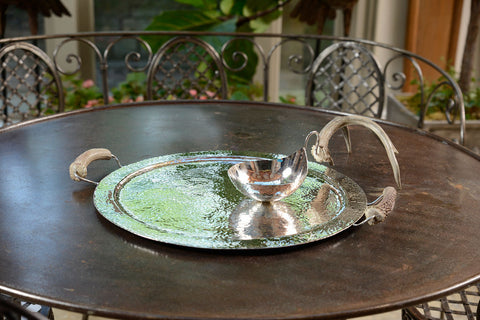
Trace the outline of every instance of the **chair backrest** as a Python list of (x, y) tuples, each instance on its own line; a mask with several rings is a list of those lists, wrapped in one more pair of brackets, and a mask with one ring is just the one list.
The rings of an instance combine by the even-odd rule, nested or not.
[[(108, 32), (83, 34), (49, 35), (0, 40), (0, 126), (51, 113), (64, 111), (64, 94), (68, 94), (68, 110), (83, 107), (84, 103), (72, 103), (71, 92), (82, 94), (68, 79), (62, 84), (59, 75), (71, 75), (73, 79), (81, 81), (91, 72), (90, 67), (96, 64), (101, 74), (98, 80), (103, 90), (103, 99), (94, 97), (91, 101), (99, 99), (100, 103), (109, 104), (114, 102), (107, 98), (114, 88), (109, 88), (109, 75), (117, 78), (129, 72), (147, 72), (146, 88), (143, 79), (134, 81), (125, 91), (135, 91), (133, 97), (151, 100), (164, 99), (257, 99), (263, 85), (263, 101), (276, 101), (278, 87), (288, 87), (292, 80), (302, 87), (307, 74), (305, 105), (337, 110), (374, 117), (385, 117), (388, 121), (403, 122), (395, 117), (387, 97), (402, 98), (413, 90), (412, 84), (416, 81), (420, 95), (419, 102), (412, 100), (423, 112), (409, 115), (408, 124), (424, 127), (425, 112), (441, 107), (445, 113), (448, 123), (460, 122), (460, 144), (464, 144), (465, 124), (465, 109), (462, 92), (449, 74), (427, 59), (408, 51), (368, 40), (302, 35), (189, 32)], [(423, 68), (442, 76), (433, 89), (428, 80), (423, 77)], [(46, 44), (52, 44), (53, 53), (51, 59), (39, 48), (26, 42)], [(336, 42), (323, 50), (314, 60), (315, 52), (323, 43)], [(291, 73), (274, 87), (280, 70)], [(156, 51), (150, 47), (166, 37), (171, 37)], [(78, 42), (83, 49), (77, 52), (65, 44)], [(134, 48), (131, 52), (131, 42), (124, 47), (123, 39), (134, 39)], [(296, 94), (296, 87), (279, 94), (283, 95)], [(443, 98), (449, 87), (452, 92), (449, 98)], [(227, 71), (231, 82), (227, 90)], [(84, 54), (84, 49), (88, 49), (93, 54)], [(256, 71), (258, 76), (247, 81)], [(375, 57), (383, 61), (381, 68)], [(290, 103), (296, 99), (283, 99)], [(55, 46), (58, 39), (65, 39)], [(151, 37), (154, 42), (145, 41)]]
[(0, 49), (0, 113), (1, 121), (0, 126), (10, 125), (9, 124), (64, 111), (64, 94), (60, 77), (52, 61), (45, 52), (30, 43), (22, 42), (17, 42), (6, 45)]
[(15, 320), (25, 319), (32, 320), (48, 320), (48, 318), (40, 313), (31, 311), (23, 307), (20, 303), (6, 297), (0, 294), (0, 319)]
[(308, 105), (328, 109), (338, 110), (351, 113), (380, 118), (382, 114), (385, 98), (385, 83), (383, 74), (375, 58), (367, 48), (355, 42), (339, 42), (331, 45), (321, 52), (314, 62), (308, 80), (305, 100)]
[(192, 37), (186, 37), (180, 36), (167, 41), (157, 52), (152, 59), (147, 75), (147, 100), (176, 98), (174, 99), (223, 99), (227, 98), (227, 87), (226, 74), (220, 56), (211, 45), (200, 39)]

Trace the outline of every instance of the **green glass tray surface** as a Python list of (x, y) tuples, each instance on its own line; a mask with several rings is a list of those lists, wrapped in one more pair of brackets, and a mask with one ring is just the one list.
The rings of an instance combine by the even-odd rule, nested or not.
[(299, 189), (281, 201), (270, 203), (262, 203), (246, 198), (233, 186), (227, 174), (227, 169), (235, 163), (261, 158), (279, 158), (284, 155), (249, 153), (238, 153), (227, 151), (209, 152), (175, 154), (147, 159), (119, 168), (100, 181), (94, 193), (94, 202), (99, 213), (112, 223), (136, 235), (153, 240), (176, 245), (209, 249), (258, 249), (288, 247), (317, 241), (334, 235), (350, 227), (363, 216), (367, 204), (365, 193), (354, 181), (334, 170), (314, 162), (308, 162), (309, 169), (307, 177)]

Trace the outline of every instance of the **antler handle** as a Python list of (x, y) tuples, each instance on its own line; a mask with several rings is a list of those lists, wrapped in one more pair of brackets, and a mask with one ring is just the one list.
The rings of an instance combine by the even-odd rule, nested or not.
[[(366, 117), (355, 115), (349, 115), (347, 116), (337, 116), (324, 126), (320, 132), (314, 131), (310, 132), (307, 136), (305, 144), (306, 144), (311, 136), (316, 135), (317, 139), (311, 150), (312, 155), (317, 162), (327, 162), (333, 165), (333, 161), (328, 148), (329, 141), (333, 135), (338, 129), (343, 128), (345, 133), (347, 126), (352, 125), (361, 125), (371, 130), (379, 139), (382, 143), (386, 151), (391, 164), (395, 180), (399, 189), (401, 185), (400, 169), (395, 154), (398, 152), (390, 139), (383, 129), (376, 123), (372, 120)], [(348, 136), (344, 137), (350, 152), (350, 140)]]
[(375, 201), (370, 205), (368, 205), (365, 214), (365, 220), (371, 225), (384, 221), (388, 215), (394, 208), (397, 195), (396, 189), (390, 186), (385, 188), (381, 196)]
[(87, 173), (87, 168), (90, 163), (97, 160), (109, 160), (113, 158), (117, 161), (118, 165), (121, 166), (118, 160), (108, 149), (102, 148), (94, 148), (86, 151), (79, 155), (70, 165), (69, 170), (70, 178), (75, 181), (86, 181), (91, 183), (98, 184), (96, 182), (86, 179)]

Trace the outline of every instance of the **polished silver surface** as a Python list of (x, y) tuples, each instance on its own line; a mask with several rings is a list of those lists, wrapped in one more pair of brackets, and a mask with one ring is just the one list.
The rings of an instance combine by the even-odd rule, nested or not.
[(250, 199), (245, 199), (238, 205), (229, 217), (230, 226), (234, 233), (233, 239), (244, 240), (257, 239), (286, 236), (298, 234), (302, 231), (303, 224), (293, 207), (283, 201), (269, 202), (261, 202)]
[(303, 147), (287, 157), (270, 160), (255, 160), (239, 163), (232, 166), (228, 171), (229, 178), (237, 189), (246, 196), (255, 200), (263, 202), (271, 202), (280, 200), (288, 196), (300, 187), (307, 175), (308, 170), (306, 149)]
[(217, 151), (182, 154), (176, 154), (146, 159), (117, 169), (101, 180), (94, 193), (94, 203), (100, 214), (112, 223), (127, 231), (145, 238), (166, 243), (197, 248), (214, 249), (257, 249), (289, 247), (321, 240), (334, 235), (348, 228), (361, 219), (367, 209), (366, 194), (354, 181), (332, 169), (316, 163), (308, 163), (308, 174), (298, 189), (280, 202), (261, 202), (247, 198), (235, 189), (226, 172), (235, 164), (266, 159), (276, 159), (282, 156), (271, 154), (240, 154), (229, 151)]

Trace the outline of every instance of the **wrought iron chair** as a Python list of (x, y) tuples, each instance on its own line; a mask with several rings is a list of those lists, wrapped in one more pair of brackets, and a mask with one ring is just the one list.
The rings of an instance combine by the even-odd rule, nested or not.
[(64, 111), (64, 96), (61, 80), (52, 61), (47, 54), (36, 46), (26, 42), (9, 43), (0, 49), (0, 100), (1, 126)]
[[(45, 52), (30, 43), (20, 42), (5, 45), (0, 51), (0, 112), (1, 116), (0, 127), (49, 114), (62, 112), (64, 108), (64, 102), (62, 84), (54, 65)], [(4, 302), (0, 302), (0, 310), (7, 319), (15, 319), (17, 313), (30, 319), (44, 319), (35, 313), (29, 312), (25, 313), (13, 311), (12, 306), (18, 307), (32, 305), (28, 302), (12, 301), (8, 300)], [(51, 308), (44, 306), (38, 306), (47, 313), (51, 313)]]
[(419, 319), (426, 320), (444, 320), (464, 319), (471, 320), (480, 319), (480, 283), (473, 284), (474, 285), (450, 295), (431, 302), (421, 304), (414, 307), (410, 307), (402, 310), (402, 319), (407, 320)]
[(383, 75), (378, 63), (370, 51), (360, 44), (353, 42), (339, 42), (331, 45), (323, 51), (319, 55), (313, 63), (306, 90), (306, 101), (308, 105), (327, 109), (331, 109), (373, 117), (380, 118), (382, 114), (385, 98), (385, 83)]
[[(392, 120), (390, 113), (393, 93), (402, 91), (406, 84), (406, 76), (402, 70), (398, 70), (397, 62), (402, 62), (412, 68), (417, 77), (418, 89), (420, 93), (419, 104), (422, 110), (416, 122), (407, 124), (415, 125), (419, 128), (424, 128), (426, 113), (436, 98), (436, 94), (440, 89), (449, 88), (452, 97), (444, 97), (446, 101), (443, 111), (448, 124), (454, 124), (455, 117), (460, 123), (459, 138), (452, 138), (463, 146), (465, 131), (465, 110), (462, 93), (454, 79), (447, 73), (430, 61), (411, 52), (375, 42), (350, 39), (335, 42), (322, 51), (311, 65), (305, 93), (306, 105), (337, 110), (378, 118), (382, 117), (384, 106), (388, 104), (386, 119)], [(443, 80), (438, 82), (434, 89), (427, 92), (422, 70), (427, 68), (433, 69)], [(379, 53), (389, 58), (381, 66), (377, 59)]]
[(157, 52), (153, 58), (147, 73), (147, 99), (151, 100), (172, 98), (173, 99), (227, 99), (227, 87), (226, 74), (220, 56), (210, 44), (198, 38), (180, 36), (167, 41)]
[(5, 295), (0, 295), (0, 318), (7, 320), (18, 320), (22, 319), (35, 320), (44, 320), (53, 319), (53, 317), (47, 317), (39, 312), (30, 310), (26, 305), (20, 302), (10, 298), (3, 296)]
[[(307, 105), (329, 109), (333, 109), (351, 113), (356, 113), (377, 118), (381, 117), (385, 99), (385, 92), (386, 86), (396, 90), (404, 85), (395, 87), (387, 83), (386, 76), (390, 62), (399, 58), (405, 58), (413, 64), (421, 78), (419, 83), (423, 83), (421, 70), (415, 58), (420, 58), (404, 51), (387, 62), (386, 68), (382, 70), (373, 54), (363, 45), (353, 42), (337, 42), (324, 49), (313, 63), (306, 91), (306, 99)], [(402, 319), (407, 320), (438, 320), (442, 319), (453, 320), (455, 316), (461, 315), (463, 319), (475, 320), (475, 316), (479, 319), (480, 282), (466, 289), (449, 296), (413, 307), (402, 309)], [(455, 94), (450, 104), (445, 111), (447, 119), (451, 123), (451, 113), (455, 108), (459, 108), (461, 112), (464, 107), (461, 94), (454, 80), (444, 73), (445, 79), (439, 86), (446, 85), (452, 88)], [(426, 111), (432, 96), (424, 96), (422, 91), (422, 97), (423, 112), (417, 125), (421, 128), (424, 122)], [(463, 142), (463, 132), (461, 127), (460, 141)], [(399, 77), (399, 73), (394, 72), (392, 77)]]

